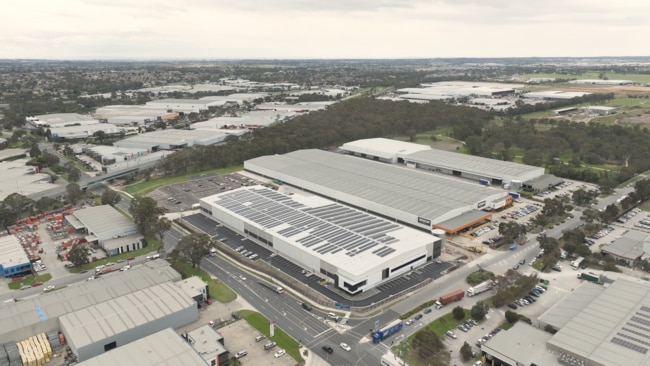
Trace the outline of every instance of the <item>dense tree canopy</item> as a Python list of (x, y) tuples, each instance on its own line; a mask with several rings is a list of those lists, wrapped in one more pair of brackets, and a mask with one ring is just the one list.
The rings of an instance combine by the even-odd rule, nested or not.
[(131, 201), (130, 212), (137, 226), (140, 233), (145, 236), (154, 235), (156, 226), (160, 219), (160, 216), (166, 212), (166, 209), (162, 207), (158, 207), (156, 201), (149, 197), (135, 196)]

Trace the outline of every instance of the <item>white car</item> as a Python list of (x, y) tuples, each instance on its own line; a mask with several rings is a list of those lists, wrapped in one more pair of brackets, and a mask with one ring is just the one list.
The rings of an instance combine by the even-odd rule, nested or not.
[(346, 343), (342, 343), (340, 344), (341, 348), (342, 348), (347, 351), (351, 351), (351, 347)]
[(413, 325), (414, 320), (412, 319), (408, 319), (405, 323), (405, 325), (410, 326), (412, 323)]
[(286, 351), (283, 349), (281, 349), (277, 351), (274, 355), (275, 358), (277, 358), (281, 357), (286, 354)]
[(126, 265), (122, 267), (121, 266), (120, 271), (126, 271), (132, 268), (131, 267), (130, 265)]
[(95, 276), (92, 276), (90, 277), (86, 280), (91, 281), (95, 279)]
[(242, 275), (239, 275), (239, 279), (243, 281), (246, 281), (246, 277)]
[(51, 285), (46, 287), (42, 290), (45, 292), (48, 292), (54, 290), (55, 288), (55, 286)]

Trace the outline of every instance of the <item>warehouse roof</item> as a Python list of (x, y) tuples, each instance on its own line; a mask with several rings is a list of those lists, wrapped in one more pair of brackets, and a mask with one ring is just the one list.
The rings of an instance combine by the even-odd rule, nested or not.
[(72, 311), (78, 310), (114, 298), (168, 281), (179, 281), (182, 276), (164, 260), (147, 261), (141, 265), (134, 266), (128, 271), (105, 274), (93, 281), (83, 282), (73, 287), (66, 287), (54, 292), (46, 293), (36, 297), (27, 298), (4, 307), (0, 314), (0, 338), (16, 330), (31, 326), (45, 320), (59, 317)]
[(421, 151), (431, 150), (430, 146), (403, 141), (381, 138), (371, 138), (369, 139), (363, 139), (350, 142), (344, 144), (339, 148), (349, 151), (387, 158), (391, 158), (397, 154), (406, 155)]
[(18, 193), (25, 196), (29, 196), (62, 187), (60, 185), (51, 183), (52, 179), (50, 175), (43, 173), (35, 173), (34, 167), (25, 165), (30, 159), (17, 159), (19, 160), (5, 161), (0, 162), (0, 189), (0, 200), (4, 200), (8, 196), (14, 193)]
[(88, 231), (95, 234), (95, 236), (100, 236), (103, 232), (112, 231), (121, 227), (125, 232), (132, 231), (135, 226), (136, 225), (110, 205), (99, 205), (101, 206), (96, 206), (74, 211), (73, 215), (88, 229)]
[(198, 354), (200, 354), (204, 360), (214, 360), (221, 354), (227, 352), (226, 348), (222, 345), (223, 340), (223, 336), (207, 324), (186, 332), (189, 339), (193, 341), (192, 346)]
[(403, 253), (417, 249), (433, 242), (436, 238), (428, 234), (331, 201), (318, 196), (285, 195), (261, 186), (239, 188), (232, 191), (203, 198), (202, 201), (214, 205), (256, 225), (264, 230), (293, 244), (298, 250), (307, 251), (351, 273), (357, 274), (362, 273), (377, 265), (377, 261), (386, 261), (402, 257)]
[(5, 269), (19, 265), (23, 265), (30, 262), (30, 261), (24, 249), (15, 235), (8, 235), (0, 238), (0, 267)]
[(122, 346), (110, 352), (107, 352), (77, 364), (77, 366), (103, 366), (126, 365), (151, 366), (207, 366), (208, 364), (188, 343), (170, 328), (161, 331)]
[(182, 310), (192, 307), (196, 308), (196, 302), (177, 286), (167, 282), (92, 305), (67, 314), (60, 317), (61, 328), (66, 330), (69, 342), (74, 344), (78, 349), (124, 332), (132, 328), (138, 327), (164, 317), (172, 315)]
[(418, 151), (405, 156), (404, 160), (431, 164), (437, 167), (453, 170), (457, 170), (487, 177), (499, 178), (510, 177), (525, 177), (531, 174), (541, 176), (544, 172), (544, 168), (520, 164), (512, 162), (493, 159), (436, 149), (430, 149), (426, 150)]
[(225, 139), (227, 133), (219, 131), (192, 130), (165, 129), (167, 130), (160, 130), (139, 134), (114, 143), (114, 146), (136, 147), (140, 147), (149, 149), (160, 145), (177, 146), (208, 145), (217, 143)]
[(548, 344), (580, 358), (587, 359), (597, 364), (613, 366), (644, 365), (650, 364), (650, 326), (650, 284), (643, 282), (637, 282), (619, 278), (575, 316), (549, 340)]
[(560, 329), (590, 304), (596, 297), (600, 296), (606, 287), (585, 281), (570, 293), (540, 316), (538, 319), (541, 322), (551, 325), (556, 329)]
[(636, 230), (630, 230), (617, 239), (612, 243), (607, 246), (602, 248), (602, 251), (612, 255), (631, 260), (637, 259), (644, 254), (644, 247), (650, 240), (650, 234), (641, 232)]
[(522, 93), (522, 97), (529, 98), (552, 99), (570, 99), (585, 96), (593, 93), (585, 92), (571, 91), (573, 92), (565, 91), (549, 90), (547, 91), (543, 91), (531, 92), (523, 94)]
[(389, 208), (429, 219), (435, 224), (440, 217), (454, 210), (464, 209), (481, 201), (490, 199), (507, 193), (485, 186), (460, 180), (450, 176), (440, 175), (422, 171), (319, 150), (301, 150), (281, 155), (265, 156), (245, 161), (245, 169), (258, 173), (261, 170), (271, 170), (279, 176), (291, 177), (293, 183), (286, 179), (287, 183), (299, 186), (301, 181), (322, 187), (322, 191), (326, 191), (340, 199), (345, 196), (351, 200), (364, 200), (372, 203), (373, 207)]
[(481, 346), (481, 350), (511, 365), (557, 365), (557, 355), (548, 352), (546, 348), (546, 343), (552, 335), (522, 321), (518, 321), (512, 328), (498, 333), (492, 338)]

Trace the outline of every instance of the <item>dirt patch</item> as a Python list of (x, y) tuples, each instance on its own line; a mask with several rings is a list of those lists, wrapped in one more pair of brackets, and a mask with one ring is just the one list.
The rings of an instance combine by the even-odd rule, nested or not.
[(603, 94), (606, 93), (612, 93), (616, 96), (625, 96), (629, 94), (650, 94), (650, 87), (623, 85), (612, 85), (614, 86), (606, 85), (570, 84), (564, 84), (562, 85), (554, 86), (553, 89), (564, 91), (582, 91), (586, 92)]
[(617, 120), (617, 123), (622, 123), (641, 124), (650, 123), (650, 113), (647, 113), (639, 116), (623, 118), (619, 120)]

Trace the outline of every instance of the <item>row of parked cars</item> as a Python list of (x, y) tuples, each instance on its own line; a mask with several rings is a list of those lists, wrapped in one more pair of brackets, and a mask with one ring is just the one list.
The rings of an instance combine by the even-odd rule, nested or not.
[(247, 250), (242, 246), (241, 246), (237, 248), (236, 247), (235, 251), (246, 257), (247, 257), (252, 260), (256, 259), (259, 256), (252, 251)]
[(470, 319), (468, 320), (467, 320), (463, 323), (458, 325), (457, 328), (459, 330), (464, 332), (468, 332), (472, 327), (478, 325), (478, 324), (475, 320), (471, 319)]
[(614, 228), (610, 226), (609, 226), (605, 228), (604, 228), (592, 235), (592, 238), (599, 239), (605, 236), (614, 230)]
[(476, 237), (477, 237), (485, 233), (493, 230), (496, 229), (495, 226), (491, 225), (488, 225), (471, 233), (471, 236)]
[(517, 309), (519, 305), (520, 306), (524, 306), (532, 304), (536, 302), (536, 298), (542, 295), (547, 289), (547, 287), (543, 285), (536, 285), (529, 293), (520, 299), (516, 300), (512, 303), (508, 304), (507, 306), (513, 309)]
[(625, 214), (619, 217), (616, 221), (620, 223), (624, 223), (628, 221), (630, 219), (638, 214), (638, 213), (642, 211), (638, 208), (634, 208)]
[(481, 338), (476, 342), (476, 346), (480, 348), (482, 344), (483, 344), (493, 337), (495, 335), (503, 329), (500, 328), (496, 328)]

